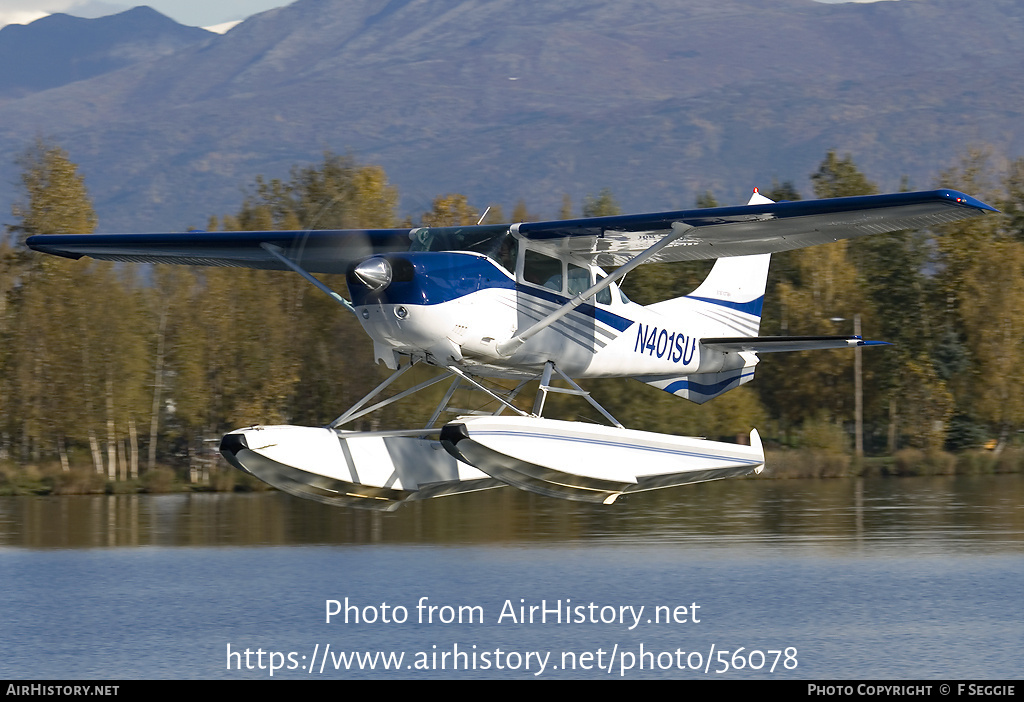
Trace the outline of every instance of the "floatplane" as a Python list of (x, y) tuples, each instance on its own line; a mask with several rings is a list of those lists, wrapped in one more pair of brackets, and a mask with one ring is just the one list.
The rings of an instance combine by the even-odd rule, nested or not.
[[(626, 376), (700, 404), (752, 380), (759, 354), (879, 345), (856, 336), (770, 337), (758, 335), (771, 253), (877, 233), (931, 227), (995, 210), (964, 193), (948, 190), (777, 203), (755, 192), (745, 206), (514, 224), (399, 229), (32, 236), (27, 243), (34, 250), (66, 257), (135, 262), (231, 266), (296, 272), (354, 314), (372, 341), (375, 359), (393, 371), (379, 386), (325, 427), (253, 426), (226, 433), (219, 449), (230, 464), (289, 494), (330, 504), (392, 510), (405, 502), (509, 486), (557, 498), (611, 504), (621, 495), (761, 472), (766, 459), (755, 428), (747, 446), (626, 428), (575, 381)], [(640, 264), (717, 259), (705, 280), (690, 294), (645, 306), (629, 301), (617, 283)], [(452, 382), (424, 428), (358, 431), (344, 427), (380, 408), (448, 378)], [(552, 391), (581, 395), (608, 421), (603, 425), (544, 418), (545, 400)], [(459, 387), (480, 389), (497, 404), (497, 411), (469, 412), (441, 421)], [(440, 374), (383, 400), (374, 401), (415, 364), (436, 366)], [(345, 274), (349, 300), (328, 287), (314, 274)], [(515, 402), (530, 381), (540, 381), (530, 409)]]

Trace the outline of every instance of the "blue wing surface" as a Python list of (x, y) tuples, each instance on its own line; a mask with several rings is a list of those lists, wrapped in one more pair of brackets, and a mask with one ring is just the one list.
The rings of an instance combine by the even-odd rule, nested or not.
[(104, 260), (199, 265), (236, 266), (286, 271), (287, 267), (262, 246), (269, 243), (311, 273), (344, 273), (351, 262), (373, 255), (413, 250), (447, 251), (468, 250), (488, 253), (509, 230), (557, 253), (568, 253), (603, 266), (619, 266), (672, 233), (677, 237), (647, 262), (685, 261), (777, 252), (876, 233), (927, 228), (997, 210), (971, 197), (951, 189), (922, 192), (772, 203), (643, 214), (515, 224), (407, 229), (240, 232), (202, 232), (149, 234), (35, 235), (26, 242), (33, 250), (76, 259), (86, 256)]
[(34, 250), (75, 259), (86, 256), (101, 260), (147, 263), (173, 263), (191, 265), (228, 266), (275, 270), (289, 270), (282, 262), (261, 246), (269, 243), (308, 271), (316, 273), (345, 273), (349, 264), (373, 254), (407, 251), (410, 245), (409, 229), (387, 229), (383, 230), (335, 230), (236, 232), (204, 232), (137, 234), (39, 235), (28, 238), (27, 245)]
[(694, 228), (652, 257), (648, 262), (686, 261), (778, 252), (876, 233), (928, 228), (996, 210), (980, 201), (952, 189), (935, 191), (783, 202), (660, 213), (520, 224), (517, 229), (522, 236), (591, 260), (601, 266), (618, 266), (672, 232), (674, 223)]

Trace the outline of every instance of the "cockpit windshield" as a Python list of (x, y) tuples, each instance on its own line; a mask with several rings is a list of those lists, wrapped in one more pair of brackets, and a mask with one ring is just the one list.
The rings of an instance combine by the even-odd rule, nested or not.
[(413, 240), (410, 251), (471, 251), (490, 256), (500, 249), (501, 241), (508, 232), (508, 225), (485, 225), (483, 226), (457, 227), (421, 227), (412, 231), (411, 236)]
[(461, 227), (422, 227), (413, 230), (410, 234), (412, 241), (410, 252), (466, 251), (482, 254), (498, 262), (511, 272), (515, 271), (515, 261), (518, 243), (509, 231), (508, 225), (484, 225)]

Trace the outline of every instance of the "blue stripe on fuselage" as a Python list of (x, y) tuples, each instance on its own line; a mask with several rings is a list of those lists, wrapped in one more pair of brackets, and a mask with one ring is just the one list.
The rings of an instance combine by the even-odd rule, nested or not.
[[(635, 321), (614, 314), (590, 304), (584, 303), (577, 307), (575, 311), (604, 323), (619, 331), (624, 331), (632, 325)], [(569, 298), (548, 289), (538, 288), (517, 284), (516, 292), (526, 294), (552, 302), (560, 306), (569, 302)]]
[(715, 383), (701, 383), (691, 378), (685, 378), (671, 383), (664, 388), (666, 392), (673, 394), (681, 390), (691, 390), (708, 395), (715, 395), (723, 391), (729, 385), (746, 377), (752, 376), (754, 373), (752, 370), (748, 372), (741, 372), (733, 376)]
[(764, 299), (764, 295), (748, 302), (732, 302), (734, 301), (702, 297), (690, 295), (689, 299), (697, 300), (725, 307), (756, 316), (760, 317), (762, 313)]
[[(414, 252), (388, 255), (388, 260), (403, 259), (412, 265), (413, 273), (408, 280), (395, 279), (382, 292), (376, 293), (357, 283), (348, 285), (353, 305), (386, 304), (433, 305), (451, 301), (478, 291), (491, 288), (508, 289), (562, 306), (570, 299), (551, 290), (515, 283), (505, 271), (488, 258), (475, 254), (452, 252)], [(621, 332), (630, 327), (634, 321), (589, 304), (585, 303), (576, 308), (575, 312), (599, 321)], [(398, 270), (399, 266), (393, 264), (393, 268)]]

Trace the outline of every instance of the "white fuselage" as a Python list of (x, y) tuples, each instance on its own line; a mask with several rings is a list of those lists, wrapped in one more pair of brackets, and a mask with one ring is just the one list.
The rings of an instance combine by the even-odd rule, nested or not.
[[(682, 298), (647, 307), (629, 301), (613, 285), (600, 300), (592, 298), (528, 340), (510, 356), (503, 356), (495, 346), (571, 301), (571, 291), (559, 281), (549, 281), (547, 286), (525, 281), (520, 264), (518, 279), (486, 257), (472, 253), (451, 253), (447, 256), (473, 257), (464, 273), (479, 276), (477, 283), (458, 289), (400, 291), (368, 300), (353, 296), (360, 322), (374, 343), (377, 358), (395, 368), (398, 355), (420, 356), (438, 365), (457, 364), (478, 375), (497, 377), (534, 375), (550, 360), (570, 377), (583, 378), (656, 376), (675, 377), (739, 367), (750, 360), (737, 358), (748, 354), (729, 354), (700, 347), (701, 337), (756, 335), (759, 316), (722, 308), (700, 299)], [(598, 267), (587, 267), (588, 281), (605, 274)]]

